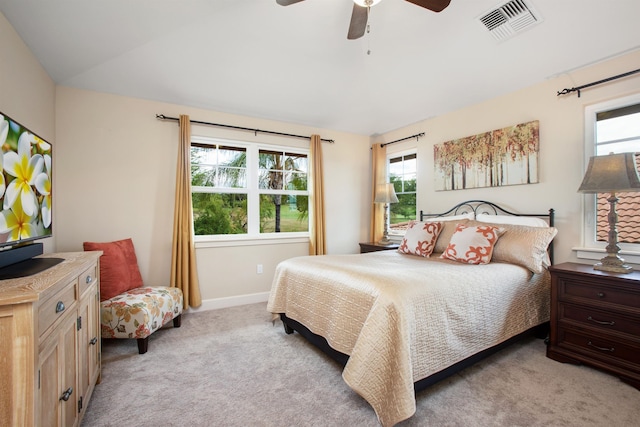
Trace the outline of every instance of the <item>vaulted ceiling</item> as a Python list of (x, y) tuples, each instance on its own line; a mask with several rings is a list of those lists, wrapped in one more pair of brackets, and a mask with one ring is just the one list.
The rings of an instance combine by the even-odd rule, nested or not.
[(370, 9), (370, 32), (358, 40), (346, 40), (353, 6), (353, 0), (306, 0), (284, 7), (271, 0), (0, 0), (0, 9), (57, 84), (91, 90), (368, 135), (376, 135), (504, 94), (640, 47), (640, 0), (514, 0), (527, 4), (534, 19), (531, 26), (500, 41), (478, 18), (505, 4), (507, 0), (452, 0), (450, 6), (438, 14), (402, 0), (384, 0)]

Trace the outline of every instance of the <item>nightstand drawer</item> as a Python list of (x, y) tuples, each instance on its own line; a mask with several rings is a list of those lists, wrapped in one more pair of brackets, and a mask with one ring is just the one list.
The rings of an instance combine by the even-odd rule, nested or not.
[(579, 306), (571, 304), (559, 303), (559, 322), (572, 321), (587, 326), (604, 330), (627, 334), (640, 338), (640, 319), (622, 315), (613, 311), (604, 311), (584, 306)]
[(603, 338), (583, 332), (575, 332), (569, 329), (559, 328), (558, 334), (559, 342), (559, 347), (563, 347), (571, 349), (595, 358), (605, 360), (610, 363), (615, 363), (614, 359), (624, 362), (640, 366), (640, 343), (635, 344), (629, 341), (607, 338)]
[(549, 267), (551, 275), (551, 297), (550, 330), (547, 356), (555, 360), (566, 363), (583, 363), (611, 373), (640, 390), (640, 271), (633, 271), (627, 274), (609, 273), (593, 269), (590, 265), (571, 263), (564, 263)]
[(594, 283), (587, 281), (572, 279), (560, 276), (558, 280), (559, 284), (558, 295), (559, 300), (574, 300), (578, 299), (590, 301), (600, 304), (612, 304), (631, 308), (635, 310), (640, 306), (640, 292), (635, 292), (627, 291), (623, 289), (605, 286), (600, 283)]

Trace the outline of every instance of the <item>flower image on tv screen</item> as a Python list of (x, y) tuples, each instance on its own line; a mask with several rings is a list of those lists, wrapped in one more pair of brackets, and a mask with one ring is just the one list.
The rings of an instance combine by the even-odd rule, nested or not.
[(15, 245), (28, 241), (52, 236), (52, 145), (18, 123), (0, 112), (0, 144), (2, 148), (0, 159), (0, 211), (0, 246)]

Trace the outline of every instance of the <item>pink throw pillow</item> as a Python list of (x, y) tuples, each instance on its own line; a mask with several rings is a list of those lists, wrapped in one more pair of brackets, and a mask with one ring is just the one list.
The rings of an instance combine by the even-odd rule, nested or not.
[(423, 222), (411, 221), (409, 226), (398, 250), (400, 253), (416, 255), (425, 257), (429, 257), (433, 251), (438, 237), (443, 227), (442, 222)]
[(459, 223), (445, 251), (442, 253), (441, 258), (472, 264), (488, 264), (491, 259), (494, 247), (500, 235), (505, 231), (501, 228), (488, 225), (470, 226)]

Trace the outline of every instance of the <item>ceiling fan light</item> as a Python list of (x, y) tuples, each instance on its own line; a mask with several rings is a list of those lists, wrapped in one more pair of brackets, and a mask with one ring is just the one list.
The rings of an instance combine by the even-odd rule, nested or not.
[(382, 0), (353, 0), (355, 4), (356, 4), (362, 7), (369, 7), (373, 6), (381, 1)]

